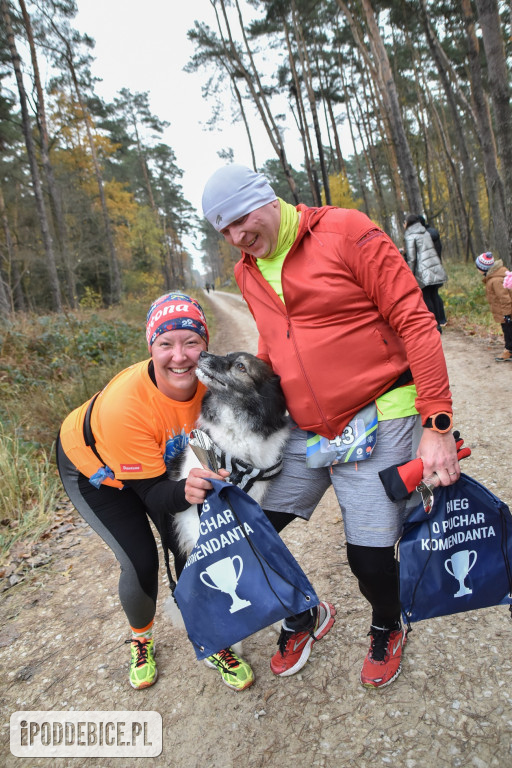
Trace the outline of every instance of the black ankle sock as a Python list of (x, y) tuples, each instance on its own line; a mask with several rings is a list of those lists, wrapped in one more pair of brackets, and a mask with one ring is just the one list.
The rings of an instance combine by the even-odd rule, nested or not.
[(294, 632), (306, 631), (310, 629), (314, 626), (317, 614), (317, 607), (315, 607), (302, 613), (295, 615), (286, 618), (284, 622), (286, 626), (285, 628)]

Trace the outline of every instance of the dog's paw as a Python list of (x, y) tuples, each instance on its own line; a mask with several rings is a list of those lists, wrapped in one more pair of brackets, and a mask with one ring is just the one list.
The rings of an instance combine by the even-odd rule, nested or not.
[(163, 607), (163, 612), (166, 617), (170, 620), (173, 626), (177, 629), (185, 629), (185, 626), (181, 612), (173, 596), (169, 594), (169, 596), (165, 601)]

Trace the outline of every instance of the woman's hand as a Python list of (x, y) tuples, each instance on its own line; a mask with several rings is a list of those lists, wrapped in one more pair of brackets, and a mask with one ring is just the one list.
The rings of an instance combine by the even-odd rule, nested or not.
[(423, 465), (423, 481), (434, 487), (441, 486), (448, 486), (456, 482), (460, 476), (460, 469), (455, 440), (452, 433), (441, 434), (430, 429), (423, 429), (423, 434), (416, 455), (422, 459)]
[(229, 472), (224, 469), (220, 469), (218, 474), (209, 469), (201, 468), (193, 468), (189, 473), (185, 485), (185, 497), (190, 504), (202, 504), (205, 499), (207, 491), (211, 490), (212, 486), (208, 479), (224, 480), (229, 476)]

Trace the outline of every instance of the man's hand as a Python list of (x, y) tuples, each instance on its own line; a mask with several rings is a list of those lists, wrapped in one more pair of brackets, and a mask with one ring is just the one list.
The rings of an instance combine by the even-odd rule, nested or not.
[[(418, 485), (422, 482), (423, 474), (424, 474), (422, 458), (416, 458), (400, 465), (393, 465), (379, 472), (379, 476), (384, 486), (387, 496), (393, 501), (398, 501), (409, 497)], [(460, 432), (456, 431), (452, 434), (456, 442), (457, 457), (458, 461), (471, 455), (471, 449), (467, 447), (463, 447), (464, 441), (460, 436)], [(433, 486), (440, 485), (437, 475), (434, 475), (432, 479), (429, 478), (429, 484)]]
[(220, 469), (218, 474), (209, 469), (203, 468), (193, 468), (190, 471), (185, 484), (185, 497), (190, 504), (201, 504), (204, 502), (207, 492), (213, 488), (208, 479), (224, 480), (229, 476), (229, 472), (224, 469)]
[(441, 486), (448, 486), (456, 482), (460, 476), (460, 469), (455, 439), (452, 433), (441, 434), (430, 429), (425, 428), (417, 450), (416, 456), (423, 461), (423, 481), (434, 487)]

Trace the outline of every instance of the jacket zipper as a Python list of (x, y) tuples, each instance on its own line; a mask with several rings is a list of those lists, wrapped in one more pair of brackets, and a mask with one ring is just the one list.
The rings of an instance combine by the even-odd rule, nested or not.
[[(319, 415), (326, 428), (326, 432), (330, 434), (331, 438), (335, 438), (335, 434), (329, 427), (325, 416), (316, 396), (315, 391), (312, 385), (304, 367), (295, 341), (291, 319), (286, 311), (286, 317), (288, 326), (286, 336), (292, 342), (299, 365), (304, 379), (311, 394), (312, 399), (316, 406)], [(283, 288), (283, 296), (284, 294), (284, 286)]]

